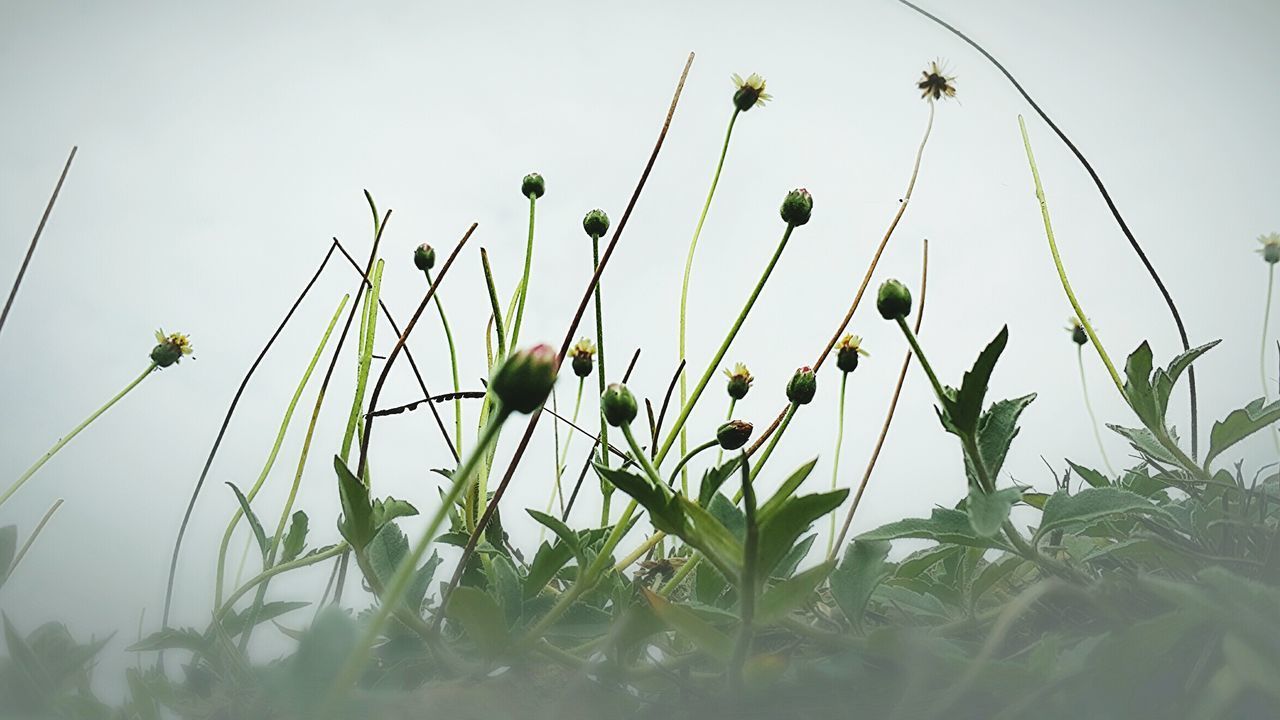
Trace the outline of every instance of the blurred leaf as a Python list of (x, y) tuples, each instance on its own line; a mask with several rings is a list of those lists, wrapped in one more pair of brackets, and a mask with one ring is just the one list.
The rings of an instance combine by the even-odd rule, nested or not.
[(930, 547), (913, 553), (899, 562), (892, 575), (897, 578), (915, 578), (927, 571), (941, 561), (963, 551), (963, 546), (944, 544)]
[(768, 625), (784, 618), (789, 612), (802, 605), (813, 596), (817, 588), (831, 573), (836, 565), (835, 561), (828, 561), (802, 572), (767, 589), (760, 598), (755, 614), (754, 623), (760, 625)]
[(479, 652), (485, 657), (491, 659), (505, 646), (507, 639), (506, 625), (503, 612), (494, 599), (486, 592), (474, 587), (460, 586), (451, 594), (446, 610), (446, 617), (462, 626), (466, 633), (476, 645)]
[(785, 502), (791, 497), (803, 482), (809, 476), (816, 465), (818, 458), (814, 458), (802, 465), (790, 474), (775, 493), (759, 508), (758, 521), (763, 523), (780, 509)]
[(733, 643), (729, 636), (721, 632), (687, 608), (671, 603), (664, 598), (644, 588), (644, 594), (654, 612), (665, 625), (691, 641), (701, 650), (721, 662), (728, 662), (733, 652)]
[(1247, 405), (1230, 413), (1222, 420), (1214, 423), (1210, 433), (1210, 447), (1204, 461), (1206, 469), (1222, 452), (1256, 432), (1263, 429), (1280, 420), (1280, 400), (1265, 406), (1265, 398), (1258, 398)]
[(1, 585), (8, 574), (16, 551), (17, 543), (17, 525), (9, 525), (0, 528), (0, 583)]
[(989, 563), (978, 573), (969, 589), (969, 602), (970, 608), (975, 608), (983, 595), (1024, 565), (1027, 561), (1017, 555), (1004, 555)]
[(1020, 500), (1022, 493), (1021, 488), (1005, 488), (989, 494), (974, 486), (967, 497), (966, 509), (972, 528), (981, 537), (994, 537), (1008, 519), (1012, 506)]
[(838, 508), (849, 494), (847, 488), (834, 491), (789, 498), (767, 518), (760, 521), (759, 538), (758, 573), (761, 578), (769, 577), (782, 558), (788, 554), (798, 538), (809, 529), (813, 522)]
[(503, 555), (496, 555), (493, 560), (490, 577), (495, 596), (505, 613), (505, 627), (512, 627), (522, 614), (523, 589), (520, 577), (510, 559)]
[(331, 687), (350, 654), (354, 651), (357, 639), (356, 625), (346, 612), (332, 604), (323, 609), (298, 643), (298, 649), (289, 662), (288, 675), (295, 700), (302, 710), (312, 710), (330, 696)]
[(30, 647), (11, 623), (7, 615), (3, 615), (4, 632), (10, 659), (32, 700), (46, 703), (54, 688), (50, 677)]
[(369, 496), (368, 489), (359, 479), (354, 476), (339, 456), (334, 455), (334, 467), (338, 478), (342, 512), (338, 525), (339, 531), (355, 551), (362, 551), (374, 536), (373, 509)]
[(860, 627), (867, 603), (876, 587), (890, 574), (891, 566), (885, 562), (891, 546), (888, 541), (855, 540), (846, 547), (840, 566), (831, 574), (830, 586), (832, 597), (851, 624), (856, 628)]
[(771, 577), (784, 579), (790, 577), (799, 565), (808, 555), (811, 548), (817, 537), (817, 533), (811, 533), (796, 543), (777, 564), (770, 573)]
[(390, 583), (405, 556), (409, 553), (409, 544), (406, 536), (395, 523), (390, 522), (383, 525), (367, 546), (363, 552), (377, 581), (384, 587)]
[(1046, 503), (1040, 525), (1032, 541), (1036, 541), (1049, 531), (1070, 526), (1087, 525), (1112, 516), (1134, 513), (1168, 517), (1168, 513), (1147, 499), (1128, 491), (1117, 488), (1087, 488), (1074, 495), (1061, 491), (1054, 493)]
[(974, 532), (967, 512), (943, 508), (934, 508), (929, 519), (911, 518), (890, 523), (858, 536), (858, 540), (890, 540), (904, 538), (928, 539), (943, 543), (948, 543), (978, 547), (1002, 549), (1003, 545), (993, 539), (980, 537)]
[(231, 482), (226, 482), (233, 491), (244, 515), (251, 527), (253, 535), (260, 549), (261, 556), (265, 559), (269, 551), (269, 542), (262, 525), (250, 506), (249, 502), (239, 488)]
[(288, 531), (284, 539), (280, 563), (287, 563), (297, 558), (304, 549), (309, 526), (308, 517), (304, 511), (298, 510), (292, 516), (292, 520)]
[(166, 628), (152, 634), (125, 648), (130, 652), (147, 652), (177, 649), (188, 650), (194, 653), (204, 653), (209, 651), (208, 639), (202, 634), (191, 628), (176, 629), (172, 628)]
[(552, 531), (567, 550), (571, 552), (580, 567), (585, 566), (578, 534), (560, 520), (547, 514), (531, 509), (525, 509), (532, 518)]

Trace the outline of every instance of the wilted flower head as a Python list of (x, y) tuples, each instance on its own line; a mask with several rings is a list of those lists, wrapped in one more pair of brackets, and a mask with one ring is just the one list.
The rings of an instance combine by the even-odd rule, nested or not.
[(575, 375), (581, 378), (589, 376), (593, 368), (593, 358), (596, 353), (596, 347), (589, 338), (583, 337), (569, 350)]
[(1083, 325), (1075, 315), (1068, 318), (1068, 324), (1065, 329), (1071, 334), (1072, 341), (1076, 344), (1082, 346), (1088, 343), (1089, 340), (1088, 335)]
[(931, 62), (928, 68), (922, 74), (922, 78), (916, 85), (922, 92), (922, 98), (938, 100), (944, 97), (951, 98), (955, 96), (956, 89), (953, 83), (957, 77), (946, 74), (946, 68), (936, 60)]
[(766, 80), (759, 75), (754, 73), (744, 79), (736, 73), (731, 76), (737, 90), (733, 96), (733, 103), (738, 110), (744, 112), (756, 106), (762, 106), (767, 102), (772, 99), (771, 95), (765, 92)]
[(1273, 265), (1280, 261), (1280, 233), (1270, 233), (1259, 237), (1258, 240), (1263, 246), (1257, 251), (1263, 255), (1265, 261)]
[(861, 345), (862, 340), (858, 335), (846, 334), (837, 344), (835, 348), (837, 353), (837, 366), (842, 372), (849, 373), (856, 369), (858, 365), (859, 357), (869, 356), (868, 352), (863, 349)]
[(723, 370), (728, 379), (727, 393), (735, 400), (739, 400), (745, 397), (749, 390), (752, 384), (754, 379), (747, 367), (742, 363), (736, 363), (732, 370), (728, 369)]
[(157, 367), (164, 368), (179, 362), (181, 358), (192, 354), (193, 349), (188, 336), (180, 333), (172, 333), (167, 335), (161, 330), (156, 330), (155, 337), (158, 343), (150, 353), (150, 358)]

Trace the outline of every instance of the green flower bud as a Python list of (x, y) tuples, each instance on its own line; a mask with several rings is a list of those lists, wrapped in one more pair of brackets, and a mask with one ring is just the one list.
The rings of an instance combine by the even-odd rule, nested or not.
[(743, 447), (751, 437), (753, 430), (753, 425), (747, 421), (733, 420), (720, 425), (716, 433), (717, 440), (721, 448), (732, 451)]
[(593, 357), (596, 352), (596, 348), (590, 339), (583, 337), (570, 349), (570, 355), (572, 359), (572, 367), (575, 375), (581, 378), (585, 378), (591, 374), (593, 367)]
[(610, 221), (606, 213), (600, 209), (594, 209), (586, 214), (583, 221), (583, 228), (587, 235), (593, 237), (601, 237), (605, 235), (610, 226)]
[(853, 372), (857, 367), (861, 356), (869, 355), (861, 346), (861, 338), (855, 335), (847, 334), (836, 344), (837, 358), (837, 366), (842, 372), (847, 373)]
[(809, 221), (813, 205), (812, 195), (804, 188), (797, 188), (787, 194), (781, 207), (780, 214), (784, 221), (793, 226), (802, 226)]
[(751, 386), (754, 379), (746, 366), (742, 363), (737, 363), (732, 370), (728, 369), (723, 370), (728, 379), (727, 390), (730, 397), (736, 400), (741, 400), (746, 396)]
[(534, 412), (545, 402), (554, 385), (557, 373), (556, 362), (557, 358), (555, 350), (543, 343), (532, 348), (515, 353), (500, 365), (493, 373), (490, 379), (489, 388), (506, 409), (527, 414)]
[(638, 411), (637, 399), (623, 384), (614, 383), (609, 385), (601, 397), (601, 409), (609, 426), (618, 427), (629, 424), (636, 418)]
[(886, 281), (880, 286), (877, 297), (877, 309), (884, 319), (895, 320), (907, 317), (911, 310), (912, 300), (910, 292), (904, 284), (894, 278)]
[(1072, 341), (1078, 345), (1084, 345), (1088, 343), (1088, 336), (1085, 329), (1082, 325), (1078, 325), (1072, 329)]
[(413, 258), (414, 263), (418, 270), (425, 272), (430, 270), (435, 266), (436, 254), (434, 249), (429, 243), (423, 243), (415, 249)]
[(161, 330), (156, 330), (155, 337), (158, 343), (150, 353), (150, 359), (158, 368), (166, 368), (179, 362), (181, 358), (191, 354), (193, 350), (188, 336), (178, 333), (166, 334)]
[(793, 404), (802, 405), (810, 403), (816, 394), (816, 374), (809, 366), (798, 368), (786, 388), (787, 397)]
[(542, 176), (537, 173), (532, 173), (527, 175), (523, 178), (521, 191), (525, 197), (540, 198), (545, 192), (545, 182)]

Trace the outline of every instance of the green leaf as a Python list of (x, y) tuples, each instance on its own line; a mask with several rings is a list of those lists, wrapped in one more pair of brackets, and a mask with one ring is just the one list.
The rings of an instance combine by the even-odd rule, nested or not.
[[(557, 542), (554, 546), (543, 541), (528, 569), (524, 586), (525, 599), (529, 599), (538, 595), (564, 566), (576, 554), (563, 542)], [(585, 567), (581, 563), (578, 567)]]
[(1126, 438), (1134, 448), (1144, 455), (1166, 465), (1178, 465), (1179, 461), (1162, 445), (1152, 432), (1144, 428), (1127, 428), (1116, 425), (1108, 424), (1107, 427)]
[(1108, 487), (1104, 488), (1087, 488), (1074, 495), (1061, 491), (1054, 493), (1045, 505), (1040, 526), (1035, 533), (1034, 541), (1052, 530), (1066, 527), (1091, 524), (1108, 517), (1127, 514), (1141, 514), (1167, 516), (1167, 512), (1146, 498), (1119, 488)]
[(814, 458), (793, 471), (774, 494), (759, 508), (758, 517), (758, 522), (763, 523), (777, 511), (787, 499), (791, 497), (812, 471), (816, 465), (818, 458)]
[(989, 494), (976, 487), (970, 489), (966, 504), (967, 513), (974, 532), (983, 537), (995, 537), (1009, 516), (1012, 506), (1020, 500), (1022, 493), (1021, 488), (1005, 488)]
[(398, 518), (415, 516), (419, 514), (417, 509), (411, 504), (405, 501), (398, 500), (392, 497), (388, 497), (384, 500), (375, 500), (372, 504), (372, 526), (375, 531), (383, 525)]
[(691, 641), (705, 653), (722, 662), (728, 662), (733, 652), (733, 643), (730, 638), (687, 608), (672, 603), (647, 589), (643, 589), (644, 594), (654, 612), (665, 625)]
[(702, 505), (713, 516), (724, 525), (737, 540), (742, 543), (745, 539), (746, 521), (744, 511), (733, 503), (721, 493), (716, 493), (711, 499), (710, 503)]
[(893, 572), (894, 578), (905, 579), (916, 578), (942, 561), (947, 560), (956, 554), (964, 551), (964, 546), (943, 544), (930, 547), (911, 554), (898, 563)]
[(492, 658), (506, 645), (507, 639), (506, 624), (503, 612), (495, 600), (487, 593), (477, 588), (468, 586), (458, 586), (451, 595), (446, 610), (446, 617), (460, 625), (475, 644), (482, 655), (487, 658)]
[(1172, 389), (1183, 372), (1197, 359), (1206, 352), (1219, 344), (1222, 340), (1216, 340), (1209, 343), (1185, 351), (1179, 355), (1170, 363), (1166, 369), (1156, 371), (1152, 383), (1152, 388), (1156, 405), (1159, 415), (1163, 419), (1167, 411), (1168, 404)]
[(304, 511), (298, 510), (292, 516), (292, 520), (288, 531), (284, 539), (282, 548), (281, 563), (287, 563), (297, 558), (304, 549), (309, 526), (308, 517)]
[(11, 661), (30, 692), (37, 698), (47, 699), (53, 689), (48, 673), (31, 648), (14, 627), (7, 616), (3, 615), (4, 634)]
[(420, 614), (426, 593), (437, 569), (444, 560), (433, 550), (431, 557), (416, 571), (406, 592), (405, 603), (416, 613)]
[(357, 642), (357, 630), (354, 622), (343, 610), (331, 604), (321, 611), (315, 621), (299, 641), (297, 651), (289, 661), (288, 674), (291, 689), (303, 710), (312, 710), (326, 698), (330, 697), (331, 687)]
[(192, 628), (179, 629), (169, 628), (155, 632), (124, 649), (129, 652), (148, 652), (166, 650), (188, 650), (194, 653), (203, 654), (209, 651), (210, 645), (207, 637)]
[(9, 571), (16, 551), (17, 541), (17, 525), (10, 525), (8, 526), (0, 527), (0, 584), (2, 584)]
[(592, 464), (603, 481), (609, 483), (634, 499), (648, 512), (651, 520), (656, 528), (670, 534), (683, 537), (684, 527), (684, 517), (670, 490), (664, 485), (656, 486), (643, 476), (625, 470), (606, 467), (598, 462)]
[(681, 536), (685, 541), (701, 550), (707, 555), (714, 556), (721, 566), (729, 568), (736, 572), (740, 570), (743, 556), (743, 547), (736, 537), (714, 516), (707, 510), (681, 496), (677, 496), (682, 511), (689, 522)]
[(494, 594), (505, 614), (505, 627), (512, 627), (522, 614), (523, 608), (523, 590), (520, 577), (511, 560), (504, 555), (497, 555), (493, 559), (490, 577)]
[(1264, 398), (1258, 398), (1247, 405), (1230, 413), (1222, 420), (1214, 423), (1210, 433), (1210, 447), (1205, 459), (1205, 468), (1209, 467), (1210, 463), (1225, 450), (1253, 434), (1280, 420), (1280, 399), (1266, 406)]
[(1145, 426), (1153, 430), (1163, 426), (1163, 417), (1156, 405), (1155, 394), (1150, 382), (1152, 370), (1152, 352), (1148, 343), (1144, 341), (1127, 358), (1125, 368), (1126, 381), (1124, 386), (1128, 402)]
[(370, 567), (378, 582), (385, 586), (390, 583), (403, 559), (409, 552), (409, 544), (406, 536), (395, 523), (385, 523), (362, 552), (368, 559)]
[(769, 517), (759, 522), (759, 551), (757, 567), (760, 578), (769, 577), (782, 558), (787, 555), (798, 538), (807, 531), (813, 522), (839, 507), (848, 495), (847, 488), (834, 491), (789, 498)]
[(990, 477), (994, 483), (999, 474), (1012, 441), (1019, 432), (1017, 422), (1022, 412), (1037, 397), (1035, 392), (1021, 397), (995, 402), (981, 418), (977, 441), (980, 453)]
[(251, 527), (254, 536), (260, 549), (261, 555), (265, 559), (270, 549), (268, 540), (262, 525), (250, 506), (249, 502), (240, 489), (231, 482), (226, 482), (233, 491), (244, 515)]
[(1069, 460), (1066, 461), (1073, 471), (1092, 487), (1109, 487), (1113, 484), (1108, 477), (1104, 475), (1100, 472), (1077, 464)]
[(982, 568), (970, 587), (969, 594), (970, 608), (976, 607), (979, 601), (984, 594), (1013, 573), (1027, 561), (1016, 555), (1004, 555)]
[(888, 541), (869, 541), (856, 539), (846, 547), (840, 566), (831, 574), (830, 586), (832, 597), (854, 628), (860, 627), (867, 603), (876, 587), (890, 574), (891, 567), (885, 562), (891, 546)]
[(557, 518), (533, 509), (525, 509), (532, 518), (552, 531), (566, 549), (570, 551), (580, 567), (587, 565), (584, 560), (578, 534)]
[(945, 508), (934, 508), (929, 519), (919, 518), (910, 518), (890, 523), (858, 536), (859, 540), (869, 541), (908, 538), (927, 539), (939, 542), (977, 547), (1002, 549), (1003, 545), (993, 539), (980, 537), (974, 531), (966, 512)]
[(989, 380), (996, 364), (1007, 343), (1008, 337), (1008, 329), (1005, 325), (997, 335), (980, 354), (970, 371), (965, 373), (961, 386), (947, 408), (948, 418), (953, 426), (962, 434), (976, 435)]
[(792, 547), (775, 566), (769, 575), (774, 578), (785, 579), (790, 577), (795, 571), (798, 566), (808, 555), (813, 544), (817, 537), (817, 533), (811, 533), (803, 538)]
[(742, 456), (736, 455), (718, 467), (709, 469), (704, 473), (699, 492), (698, 504), (706, 508), (712, 498), (724, 484), (730, 478), (738, 471)]
[(754, 618), (754, 625), (769, 625), (782, 619), (790, 612), (803, 604), (813, 596), (817, 588), (828, 576), (836, 566), (835, 561), (828, 561), (802, 572), (767, 589), (760, 598)]
[(334, 455), (334, 468), (338, 477), (342, 514), (338, 524), (340, 533), (356, 551), (360, 551), (372, 540), (375, 530), (373, 519), (373, 509), (369, 496), (368, 488), (359, 479), (354, 476), (339, 456)]

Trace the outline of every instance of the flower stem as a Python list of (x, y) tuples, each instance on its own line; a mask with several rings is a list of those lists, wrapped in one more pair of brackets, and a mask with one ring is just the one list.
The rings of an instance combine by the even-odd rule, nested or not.
[[(453, 388), (455, 393), (461, 392), (457, 355), (453, 337), (439, 291), (434, 298), (438, 310), (449, 351), (452, 372)], [(463, 418), (461, 397), (454, 400), (455, 408), (455, 447), (460, 454), (463, 449)], [(431, 283), (430, 270), (426, 270), (424, 273), (429, 287)]]
[(719, 446), (719, 441), (713, 438), (697, 446), (684, 455), (673, 470), (667, 483), (669, 487), (673, 487), (678, 473), (697, 455), (705, 450)]
[(667, 437), (654, 459), (655, 464), (659, 465), (667, 455), (710, 379), (722, 361), (736, 335), (739, 331), (781, 256), (794, 229), (794, 225), (788, 224), (776, 249), (759, 280), (730, 330), (689, 397), (682, 405), (681, 411)]
[[(550, 515), (557, 497), (561, 499), (562, 511), (564, 502), (561, 482), (569, 449), (574, 433), (570, 432), (566, 436), (562, 449), (556, 457), (555, 482), (547, 502), (545, 512)], [(571, 423), (576, 424), (579, 417), (585, 382), (585, 378), (579, 378), (578, 386), (574, 408), (571, 418)], [(539, 538), (540, 542), (545, 536), (545, 526), (540, 529)]]
[(14, 556), (7, 569), (0, 570), (0, 586), (3, 586), (16, 570), (47, 524), (64, 502), (60, 497), (50, 507), (42, 517), (24, 543)]
[[(1270, 402), (1270, 393), (1267, 380), (1267, 354), (1269, 318), (1271, 310), (1275, 275), (1275, 263), (1268, 263), (1268, 281), (1266, 299), (1264, 309), (1260, 348), (1260, 378), (1264, 395), (1264, 403)], [(1274, 428), (1270, 433), (1279, 455), (1280, 453), (1280, 428)]]
[[(741, 111), (735, 107), (727, 128), (722, 148), (707, 196), (689, 246), (683, 277), (679, 311), (678, 361), (687, 360), (686, 350), (687, 302), (692, 268), (696, 247), (720, 178), (735, 123)], [(683, 370), (680, 374), (680, 400), (682, 407), (687, 402), (687, 377)], [(683, 427), (680, 433), (681, 451), (682, 455), (687, 453), (687, 430)], [(684, 476), (685, 485), (684, 489), (687, 495), (687, 472)]]
[(1082, 346), (1077, 345), (1077, 355), (1082, 394), (1084, 402), (1091, 424), (1094, 436), (1104, 463), (1110, 475), (1116, 474), (1107, 454), (1103, 444), (1097, 420), (1091, 402), (1087, 386), (1082, 356)]
[(635, 458), (637, 463), (645, 473), (649, 480), (656, 486), (661, 486), (663, 483), (662, 479), (656, 468), (642, 448), (635, 437), (632, 431), (629, 423), (624, 423), (621, 427), (622, 432)]
[[(836, 490), (838, 480), (840, 459), (844, 433), (846, 390), (848, 373), (842, 373), (839, 401), (837, 432), (833, 463), (831, 487), (832, 492)], [(834, 510), (830, 515), (830, 533), (827, 550), (827, 557), (832, 555), (837, 532), (837, 525), (836, 514)]]
[(332, 687), (331, 697), (338, 697), (352, 686), (365, 665), (369, 651), (377, 640), (392, 612), (396, 611), (421, 561), (452, 506), (471, 484), (471, 479), (488, 448), (498, 436), (500, 428), (510, 416), (510, 411), (499, 406), (477, 439), (476, 445), (453, 477), (452, 484), (443, 497), (440, 505), (410, 553), (401, 560), (381, 599), (378, 609), (366, 625), (365, 630), (351, 653)]
[[(597, 357), (598, 363), (597, 372), (600, 397), (604, 394), (607, 384), (605, 360), (605, 344), (603, 328), (603, 316), (601, 282), (596, 283), (594, 291), (594, 298), (596, 327)], [(608, 449), (608, 425), (601, 413), (600, 422), (600, 447)], [(600, 263), (599, 242), (599, 235), (592, 235), (593, 259), (593, 268), (598, 268)], [(609, 454), (606, 450), (602, 455), (602, 462), (607, 468), (609, 465)], [(608, 505), (607, 497), (605, 501), (606, 510)]]
[(55, 443), (52, 448), (23, 473), (0, 497), (1, 506), (13, 495), (47, 462), (69, 442), (94, 421), (136, 387), (158, 367), (152, 362), (145, 370), (102, 406), (93, 412), (88, 417)]
[[(733, 413), (736, 406), (737, 399), (731, 396), (726, 415), (725, 422), (733, 421)], [(723, 448), (717, 454), (716, 466), (722, 465), (723, 459)]]
[(741, 470), (742, 480), (740, 491), (743, 495), (745, 534), (743, 546), (743, 565), (739, 590), (741, 627), (729, 668), (729, 680), (731, 689), (740, 697), (744, 685), (745, 664), (750, 651), (757, 593), (756, 569), (759, 534), (756, 512), (756, 499), (749, 471), (747, 458), (744, 454)]
[(512, 328), (509, 346), (513, 348), (518, 346), (520, 331), (524, 312), (531, 266), (534, 238), (536, 196), (530, 194), (529, 201), (529, 216), (526, 252), (522, 279), (517, 289), (515, 300), (516, 306), (514, 321)]
[[(751, 469), (751, 480), (754, 481), (769, 458), (794, 417), (800, 406), (793, 402), (786, 412), (781, 423)], [(742, 499), (740, 493), (735, 499), (735, 504)]]
[(486, 284), (491, 305), (492, 318), (494, 325), (498, 348), (498, 359), (504, 358), (506, 354), (505, 332), (497, 292), (489, 262), (487, 252), (483, 247), (480, 251)]

